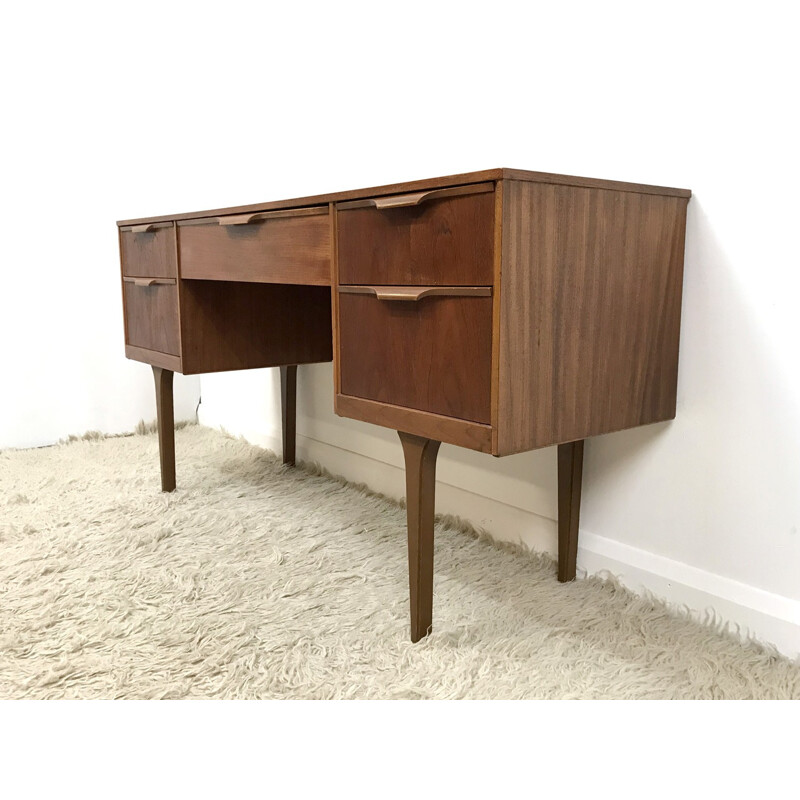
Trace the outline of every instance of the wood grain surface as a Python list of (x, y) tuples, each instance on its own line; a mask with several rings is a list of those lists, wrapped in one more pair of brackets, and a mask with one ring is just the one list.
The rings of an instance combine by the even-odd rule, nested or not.
[(486, 453), (491, 453), (491, 427), (486, 425), (365, 399), (338, 394), (335, 397), (335, 414), (363, 421), (399, 431), (411, 432), (420, 436)]
[(282, 464), (294, 466), (296, 455), (296, 413), (297, 365), (286, 365), (280, 367), (280, 385), (282, 432)]
[(178, 277), (175, 256), (175, 227), (170, 223), (165, 223), (150, 232), (137, 233), (127, 230), (120, 230), (120, 243), (122, 272), (124, 276), (142, 277), (173, 278)]
[(159, 448), (161, 482), (162, 492), (171, 492), (176, 489), (175, 435), (173, 389), (173, 379), (174, 373), (170, 370), (154, 365), (152, 368), (154, 377), (157, 415), (157, 425)]
[(182, 372), (182, 363), (180, 357), (172, 355), (137, 347), (130, 345), (125, 345), (125, 354), (127, 358), (154, 366), (159, 366), (174, 372)]
[(497, 452), (502, 455), (574, 440), (674, 417), (675, 411), (686, 207), (686, 198), (514, 181), (504, 183), (503, 238)]
[(450, 285), (491, 285), (493, 280), (494, 195), (491, 190), (473, 194), (440, 197), (412, 206), (380, 209), (370, 206), (362, 207), (338, 208), (338, 271), (340, 284), (399, 285), (409, 284)]
[(406, 480), (406, 494), (410, 613), (410, 637), (412, 642), (416, 642), (430, 633), (432, 629), (433, 595), (435, 487), (436, 461), (440, 442), (399, 431), (399, 435), (404, 453)]
[(127, 339), (126, 344), (139, 348), (180, 356), (177, 288), (175, 284), (159, 284), (148, 287), (138, 286), (131, 282), (124, 282), (124, 303), (126, 318)]
[[(199, 279), (330, 286), (331, 282), (331, 249), (330, 226), (327, 207), (323, 207), (318, 215), (278, 216), (265, 219), (254, 218), (249, 224), (221, 225), (214, 219), (205, 224), (183, 224), (178, 227), (178, 240), (181, 276), (188, 279)], [(253, 219), (245, 214), (245, 219)]]
[(384, 301), (370, 295), (341, 292), (339, 297), (341, 390), (343, 394), (486, 424), (490, 423), (491, 341), (492, 297), (429, 297), (416, 302)]
[(559, 582), (568, 582), (575, 579), (579, 533), (579, 523), (581, 503), (584, 447), (584, 440), (560, 444), (557, 449), (558, 513), (558, 569), (557, 573)]

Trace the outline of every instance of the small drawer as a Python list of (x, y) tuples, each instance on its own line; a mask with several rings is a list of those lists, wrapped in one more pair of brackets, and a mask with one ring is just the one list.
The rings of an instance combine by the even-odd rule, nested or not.
[(132, 346), (177, 356), (180, 354), (178, 316), (178, 301), (177, 288), (175, 279), (154, 278), (135, 278), (127, 277), (123, 279), (127, 344)]
[(338, 269), (340, 284), (393, 285), (493, 285), (495, 197), (493, 183), (483, 183), (337, 204)]
[(176, 262), (175, 229), (172, 222), (122, 227), (120, 231), (120, 244), (123, 276), (177, 278)]
[(178, 229), (181, 278), (314, 285), (331, 285), (331, 266), (330, 223), (327, 206), (217, 217), (179, 223)]
[(341, 394), (490, 425), (492, 306), (491, 287), (390, 287), (340, 286), (339, 291), (339, 361)]

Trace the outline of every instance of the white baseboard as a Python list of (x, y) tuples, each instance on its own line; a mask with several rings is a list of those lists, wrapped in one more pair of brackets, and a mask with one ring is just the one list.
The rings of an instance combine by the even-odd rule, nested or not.
[(647, 593), (688, 610), (691, 616), (699, 620), (711, 619), (723, 623), (743, 639), (753, 638), (771, 645), (789, 658), (798, 658), (800, 654), (800, 602), (636, 548), (581, 530), (579, 539), (578, 566), (588, 574), (609, 573), (625, 586), (638, 594)]
[[(800, 602), (591, 533), (581, 528), (578, 555), (578, 574), (593, 575), (611, 575), (636, 594), (646, 593), (688, 610), (695, 619), (715, 619), (744, 639), (754, 638), (771, 645), (790, 658), (800, 658)], [(557, 554), (557, 521), (437, 480), (436, 512), (457, 515), (484, 529), (498, 540), (524, 544), (534, 550)], [(398, 499), (406, 494), (404, 472), (398, 466), (298, 434), (297, 441), (297, 459), (317, 462), (330, 472), (351, 481), (367, 484), (372, 490)], [(250, 442), (281, 453), (280, 432), (246, 431), (243, 436)]]

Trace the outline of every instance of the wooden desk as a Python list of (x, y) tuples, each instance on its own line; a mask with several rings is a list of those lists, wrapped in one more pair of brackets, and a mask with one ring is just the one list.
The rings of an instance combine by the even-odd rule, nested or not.
[(175, 489), (172, 377), (175, 370), (184, 374), (281, 366), (284, 462), (294, 463), (296, 365), (334, 360), (335, 413), (398, 430), (404, 453), (407, 485), (411, 636), (415, 642), (430, 631), (432, 619), (435, 462), (441, 441), (500, 456), (558, 444), (559, 581), (575, 578), (584, 440), (589, 437), (675, 417), (686, 208), (691, 192), (684, 190), (505, 169), (255, 205), (118, 222), (127, 356), (152, 365), (155, 374), (163, 491)]

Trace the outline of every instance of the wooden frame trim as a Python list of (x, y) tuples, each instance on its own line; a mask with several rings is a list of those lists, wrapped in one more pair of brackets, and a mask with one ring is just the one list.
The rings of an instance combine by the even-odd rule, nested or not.
[(499, 424), (500, 378), (499, 374), (500, 356), (500, 335), (502, 286), (503, 242), (503, 198), (506, 182), (500, 181), (496, 184), (495, 199), (494, 246), (493, 256), (494, 260), (494, 288), (492, 308), (492, 338), (491, 361), (490, 396), (490, 419), (492, 427), (492, 453), (498, 452), (499, 442)]
[(351, 418), (404, 432), (486, 453), (492, 453), (492, 430), (491, 426), (414, 409), (387, 404), (342, 394), (337, 391), (335, 398), (335, 411), (337, 415)]
[(127, 307), (125, 295), (124, 269), (122, 239), (122, 229), (118, 229), (118, 243), (120, 267), (120, 277), (121, 281), (120, 285), (121, 293), (123, 316), (124, 338), (124, 344), (128, 346), (128, 322)]
[(690, 190), (678, 188), (582, 177), (531, 171), (508, 169), (502, 169), (504, 179), (569, 186), (583, 188), (593, 188), (635, 193), (673, 196), (690, 198), (692, 194)]
[(334, 397), (338, 396), (341, 391), (340, 358), (339, 345), (339, 294), (338, 290), (339, 276), (338, 247), (338, 233), (337, 206), (332, 201), (329, 205), (330, 212), (331, 236), (331, 300), (332, 334), (333, 373), (334, 385)]
[(178, 346), (181, 357), (181, 365), (182, 367), (183, 347), (183, 326), (182, 311), (184, 304), (183, 296), (184, 290), (183, 281), (181, 277), (181, 258), (179, 240), (179, 232), (177, 222), (173, 222), (174, 230), (175, 266), (177, 281), (177, 308), (178, 330)]
[(127, 358), (131, 359), (176, 372), (182, 372), (182, 361), (180, 357), (160, 352), (125, 344), (125, 354)]

